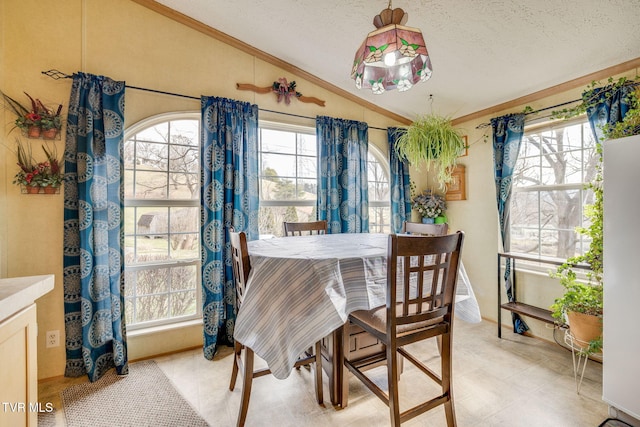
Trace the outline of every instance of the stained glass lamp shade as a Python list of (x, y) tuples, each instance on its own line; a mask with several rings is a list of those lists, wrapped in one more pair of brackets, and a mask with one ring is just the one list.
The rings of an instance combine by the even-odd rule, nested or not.
[(401, 8), (393, 9), (387, 8), (374, 18), (375, 31), (369, 33), (355, 55), (351, 76), (355, 81), (356, 87), (370, 89), (376, 94), (381, 94), (388, 90), (406, 91), (421, 81), (425, 81), (431, 77), (432, 67), (428, 52), (420, 29), (403, 26), (408, 17)]

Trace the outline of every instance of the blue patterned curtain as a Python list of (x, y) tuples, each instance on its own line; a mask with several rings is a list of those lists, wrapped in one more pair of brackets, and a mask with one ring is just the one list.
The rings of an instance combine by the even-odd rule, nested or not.
[(621, 86), (616, 90), (611, 87), (607, 87), (594, 89), (593, 93), (586, 92), (582, 97), (589, 96), (597, 100), (597, 104), (593, 107), (587, 108), (587, 114), (593, 134), (597, 142), (601, 143), (603, 139), (602, 126), (608, 124), (614, 124), (622, 121), (630, 107), (627, 97), (635, 90), (636, 86), (631, 84)]
[[(498, 214), (504, 252), (510, 250), (510, 224), (509, 220), (510, 210), (510, 203), (513, 171), (517, 160), (524, 131), (524, 113), (508, 115), (492, 119), (491, 123), (493, 131), (493, 149), (494, 173)], [(509, 301), (514, 301), (511, 279), (511, 259), (505, 258), (505, 287)], [(527, 325), (518, 314), (512, 312), (512, 318), (515, 332), (521, 334), (529, 329)]]
[(235, 294), (228, 230), (232, 225), (236, 231), (246, 231), (249, 240), (258, 239), (258, 218), (259, 204), (258, 181), (258, 106), (223, 98), (201, 97), (202, 126), (201, 179), (202, 221), (201, 227), (204, 342), (204, 356), (211, 361), (216, 351), (218, 340), (229, 344), (233, 342)]
[(123, 143), (125, 84), (106, 77), (77, 73), (73, 77), (67, 122), (65, 154), (64, 207), (64, 297), (66, 348), (66, 363), (65, 376), (79, 376), (87, 374), (90, 381), (95, 381), (115, 365), (118, 375), (128, 374), (128, 366), (124, 311), (123, 214)]
[(362, 122), (319, 116), (316, 119), (316, 130), (318, 149), (318, 186), (317, 209), (319, 220), (327, 220), (329, 233), (347, 233), (368, 232), (369, 228), (368, 205), (368, 183), (367, 166), (368, 144), (368, 125)]
[(395, 148), (395, 144), (403, 129), (393, 127), (387, 129), (390, 165), (391, 225), (391, 233), (400, 233), (404, 222), (411, 220), (411, 194), (409, 169), (409, 165), (407, 161), (400, 161)]

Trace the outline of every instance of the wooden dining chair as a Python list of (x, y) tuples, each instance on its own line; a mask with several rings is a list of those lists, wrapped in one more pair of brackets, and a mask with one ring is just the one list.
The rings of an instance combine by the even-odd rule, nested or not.
[(284, 236), (298, 236), (303, 235), (324, 234), (328, 234), (328, 224), (326, 220), (320, 220), (322, 221), (302, 222), (283, 222)]
[(402, 234), (415, 234), (433, 236), (440, 236), (448, 234), (448, 223), (434, 224), (427, 224), (414, 222), (410, 222), (404, 221), (402, 229)]
[[(238, 372), (242, 371), (243, 379), (241, 402), (237, 423), (238, 427), (244, 426), (247, 414), (253, 378), (260, 377), (272, 373), (269, 369), (254, 370), (254, 353), (252, 349), (235, 340), (234, 347), (234, 361), (230, 384), (230, 391), (234, 390)], [(245, 294), (248, 279), (251, 266), (248, 251), (246, 233), (229, 231), (231, 247), (233, 271), (237, 298), (236, 310), (240, 311)], [(295, 367), (313, 364), (315, 365), (315, 377), (316, 399), (319, 404), (323, 404), (322, 361), (320, 342), (316, 342), (314, 354), (301, 358), (296, 362)]]
[[(444, 405), (447, 423), (450, 427), (456, 425), (452, 387), (452, 340), (455, 294), (459, 263), (465, 234), (459, 230), (457, 233), (443, 236), (390, 235), (387, 262), (387, 292), (386, 305), (377, 309), (356, 311), (349, 314), (349, 320), (376, 337), (385, 345), (386, 349), (374, 356), (355, 360), (345, 360), (344, 365), (383, 401), (390, 407), (391, 425), (396, 426), (439, 405)], [(399, 377), (397, 355), (401, 355), (431, 379), (441, 386), (441, 393), (429, 400), (400, 413), (398, 385)], [(437, 336), (442, 336), (440, 372), (433, 370), (407, 351), (406, 345)], [(385, 360), (387, 368), (388, 394), (363, 373), (363, 368), (380, 360)]]

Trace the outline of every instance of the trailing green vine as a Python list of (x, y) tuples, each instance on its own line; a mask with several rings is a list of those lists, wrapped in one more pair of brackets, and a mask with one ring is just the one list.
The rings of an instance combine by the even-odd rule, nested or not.
[(420, 117), (398, 136), (395, 147), (397, 154), (401, 160), (407, 160), (418, 169), (422, 163), (426, 165), (427, 172), (434, 166), (441, 188), (451, 181), (451, 174), (458, 158), (465, 148), (465, 143), (460, 132), (451, 123), (449, 118), (436, 115), (426, 115)]

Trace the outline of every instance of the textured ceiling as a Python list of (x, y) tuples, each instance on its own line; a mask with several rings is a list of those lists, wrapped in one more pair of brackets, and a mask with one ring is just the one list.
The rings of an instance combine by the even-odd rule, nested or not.
[(293, 65), (381, 107), (410, 119), (420, 114), (432, 112), (456, 118), (640, 57), (640, 39), (636, 32), (640, 18), (640, 0), (396, 0), (391, 7), (404, 9), (408, 14), (407, 25), (422, 30), (434, 68), (432, 78), (403, 93), (393, 91), (378, 95), (356, 89), (350, 75), (354, 53), (368, 32), (373, 30), (372, 18), (389, 4), (384, 0), (156, 0), (163, 4)]

